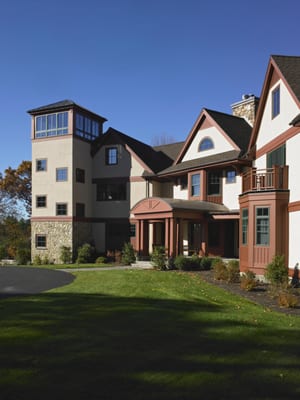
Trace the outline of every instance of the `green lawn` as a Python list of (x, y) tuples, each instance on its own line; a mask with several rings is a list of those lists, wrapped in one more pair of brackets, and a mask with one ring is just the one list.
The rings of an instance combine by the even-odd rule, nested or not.
[(300, 318), (275, 313), (202, 282), (199, 275), (175, 272), (115, 270), (111, 271), (75, 272), (76, 278), (71, 285), (39, 295), (0, 300), (0, 400), (118, 399), (146, 400), (173, 399), (243, 399), (300, 399)]

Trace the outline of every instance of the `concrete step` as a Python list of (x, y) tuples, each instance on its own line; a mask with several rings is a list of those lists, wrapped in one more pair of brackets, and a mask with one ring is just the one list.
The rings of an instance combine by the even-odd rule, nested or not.
[(152, 265), (151, 261), (137, 261), (130, 266), (135, 267), (143, 269), (153, 269), (153, 265)]

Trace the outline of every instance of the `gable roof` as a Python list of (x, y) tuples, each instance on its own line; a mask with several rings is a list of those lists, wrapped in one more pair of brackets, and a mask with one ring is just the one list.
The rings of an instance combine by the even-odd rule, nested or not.
[(178, 175), (185, 173), (189, 171), (195, 170), (206, 167), (222, 165), (227, 164), (231, 164), (231, 165), (242, 157), (241, 151), (237, 150), (228, 151), (205, 157), (202, 157), (198, 159), (194, 159), (178, 163), (171, 166), (165, 169), (158, 173), (159, 176), (165, 176), (173, 174)]
[(300, 103), (300, 56), (287, 56), (273, 55), (272, 58), (278, 67), (286, 81), (297, 98)]
[(238, 153), (245, 152), (248, 147), (249, 141), (251, 136), (251, 132), (252, 128), (245, 119), (240, 117), (204, 108), (200, 113), (195, 123), (192, 128), (184, 145), (175, 162), (175, 164), (180, 163), (183, 157), (191, 143), (205, 119), (208, 119), (212, 125), (216, 126), (227, 138), (232, 144), (234, 148)]
[(77, 104), (74, 101), (66, 99), (68, 100), (64, 100), (53, 103), (43, 106), (28, 110), (27, 112), (31, 115), (38, 115), (46, 113), (64, 111), (68, 110), (72, 108), (76, 108), (95, 117), (99, 120), (99, 119), (103, 122), (107, 121), (107, 119)]
[(122, 144), (130, 149), (134, 153), (136, 157), (144, 166), (148, 173), (154, 174), (170, 166), (174, 160), (174, 154), (182, 144), (180, 143), (175, 143), (170, 145), (158, 146), (154, 148), (121, 132), (110, 127), (107, 131), (92, 143), (92, 156), (94, 156), (103, 145), (118, 144)]
[(292, 56), (272, 55), (270, 58), (260, 98), (261, 99), (259, 105), (256, 118), (248, 148), (248, 153), (251, 153), (251, 151), (254, 147), (256, 143), (257, 137), (263, 114), (268, 95), (272, 80), (273, 74), (277, 73), (287, 87), (295, 101), (300, 109), (300, 56)]

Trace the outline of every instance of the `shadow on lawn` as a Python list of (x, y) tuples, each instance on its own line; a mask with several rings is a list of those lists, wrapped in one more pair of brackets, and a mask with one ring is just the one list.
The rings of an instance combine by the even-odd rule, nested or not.
[(13, 298), (0, 302), (1, 329), (0, 334), (0, 400), (97, 399), (190, 399), (297, 399), (300, 394), (299, 376), (300, 372), (299, 357), (299, 331), (290, 329), (287, 338), (284, 328), (271, 330), (267, 325), (258, 325), (229, 317), (223, 307), (200, 301), (196, 302), (88, 295), (46, 293), (35, 297)]

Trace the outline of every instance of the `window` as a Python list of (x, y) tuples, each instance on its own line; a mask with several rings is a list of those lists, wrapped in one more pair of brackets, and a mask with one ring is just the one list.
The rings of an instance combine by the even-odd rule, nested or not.
[(85, 215), (85, 204), (81, 203), (76, 203), (76, 216), (79, 217), (84, 217)]
[(116, 165), (118, 162), (118, 151), (116, 147), (112, 147), (114, 148), (106, 148), (106, 165)]
[(242, 209), (242, 244), (245, 245), (248, 243), (248, 209)]
[(237, 182), (236, 181), (236, 174), (235, 170), (231, 170), (226, 172), (226, 183), (228, 184)]
[(200, 174), (195, 174), (191, 176), (191, 195), (194, 196), (200, 196)]
[(56, 215), (59, 216), (63, 215), (67, 215), (67, 203), (57, 203), (56, 206)]
[(269, 244), (270, 220), (269, 222), (269, 207), (257, 207), (256, 210), (256, 243), (257, 245), (261, 245), (268, 246)]
[(36, 171), (38, 172), (42, 171), (46, 171), (47, 169), (47, 160), (45, 159), (37, 159), (36, 162)]
[(37, 208), (41, 208), (46, 207), (46, 196), (44, 195), (40, 196), (36, 196), (36, 206)]
[(97, 184), (97, 201), (105, 201), (122, 200), (126, 200), (126, 182), (123, 182), (119, 183), (109, 183)]
[(62, 113), (57, 113), (45, 115), (37, 116), (35, 119), (35, 137), (37, 138), (53, 136), (64, 135), (68, 134), (68, 112), (60, 112)]
[(35, 244), (36, 248), (46, 248), (47, 241), (46, 240), (46, 235), (42, 234), (37, 234), (35, 238)]
[(56, 171), (56, 181), (58, 182), (67, 181), (68, 179), (68, 169), (66, 168), (57, 168)]
[(93, 140), (97, 137), (99, 136), (99, 122), (90, 118), (77, 113), (76, 116), (76, 130), (75, 128), (76, 135), (84, 138), (89, 140)]
[(219, 172), (210, 172), (208, 173), (207, 182), (207, 194), (210, 195), (220, 195), (221, 191), (221, 186), (220, 184), (221, 180), (221, 176)]
[(76, 182), (83, 183), (85, 183), (85, 171), (84, 169), (76, 168)]
[(200, 152), (203, 151), (213, 149), (214, 147), (213, 141), (208, 137), (206, 137), (202, 139), (199, 145), (198, 151)]
[(135, 237), (136, 235), (136, 225), (134, 224), (130, 224), (129, 229), (129, 236), (131, 237)]
[(282, 166), (286, 165), (286, 146), (285, 144), (283, 145), (271, 152), (267, 154), (267, 168), (271, 168), (275, 166)]
[(272, 118), (275, 118), (278, 114), (279, 116), (280, 110), (280, 86), (279, 86), (273, 90), (272, 95)]

